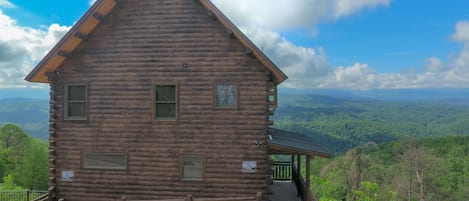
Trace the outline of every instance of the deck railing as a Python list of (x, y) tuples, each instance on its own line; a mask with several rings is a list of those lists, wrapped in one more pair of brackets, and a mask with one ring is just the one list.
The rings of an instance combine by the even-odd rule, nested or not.
[(293, 175), (292, 177), (298, 192), (303, 201), (317, 201), (317, 200), (311, 189), (309, 189), (306, 187), (306, 183), (304, 179), (296, 170), (296, 168), (293, 168)]
[(305, 200), (306, 195), (305, 193), (306, 189), (306, 185), (304, 180), (302, 176), (301, 176), (299, 172), (297, 172), (296, 168), (293, 168), (292, 175), (293, 181), (297, 189), (298, 194), (299, 194), (303, 201), (304, 200)]
[(291, 162), (274, 162), (273, 165), (273, 172), (272, 179), (275, 180), (291, 180), (294, 184), (297, 190), (298, 195), (305, 201), (316, 201), (315, 197), (311, 191), (311, 189), (307, 189), (305, 179), (301, 176), (297, 170), (297, 168), (295, 168)]
[(292, 170), (293, 170), (291, 162), (274, 162), (273, 165), (273, 172), (272, 179), (275, 180), (292, 180)]
[(22, 190), (20, 191), (0, 191), (0, 201), (30, 201), (41, 196), (48, 193), (46, 192), (48, 191), (36, 191)]

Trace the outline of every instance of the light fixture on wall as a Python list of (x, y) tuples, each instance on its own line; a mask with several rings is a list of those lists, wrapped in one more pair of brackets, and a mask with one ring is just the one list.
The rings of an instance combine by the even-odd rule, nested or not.
[(259, 140), (255, 141), (255, 144), (259, 146), (262, 145), (266, 145), (267, 144), (265, 140)]

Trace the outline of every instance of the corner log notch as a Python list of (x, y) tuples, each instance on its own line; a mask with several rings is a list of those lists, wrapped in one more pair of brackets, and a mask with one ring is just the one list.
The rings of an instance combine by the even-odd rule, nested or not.
[(56, 125), (57, 115), (56, 113), (57, 109), (56, 105), (57, 101), (57, 81), (59, 76), (59, 72), (53, 71), (55, 72), (46, 73), (46, 78), (47, 76), (50, 86), (50, 109), (49, 113), (50, 115), (49, 122), (50, 126), (49, 131), (49, 184), (48, 195), (49, 201), (53, 201), (56, 200), (56, 187), (57, 183), (56, 174), (56, 163), (57, 159), (56, 154)]

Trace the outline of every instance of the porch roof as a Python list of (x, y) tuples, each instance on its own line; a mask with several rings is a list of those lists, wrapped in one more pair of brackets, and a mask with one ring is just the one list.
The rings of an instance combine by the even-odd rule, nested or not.
[(325, 148), (320, 145), (312, 138), (308, 136), (303, 134), (272, 128), (270, 128), (270, 134), (268, 140), (268, 145), (271, 150), (272, 151), (277, 154), (301, 154), (313, 156), (327, 157), (331, 157), (331, 154), (327, 152)]

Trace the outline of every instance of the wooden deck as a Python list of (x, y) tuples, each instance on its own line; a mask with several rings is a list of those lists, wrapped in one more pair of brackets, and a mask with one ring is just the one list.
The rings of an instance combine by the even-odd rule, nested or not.
[(290, 181), (274, 181), (272, 188), (273, 194), (271, 198), (272, 201), (302, 201), (300, 197), (297, 197), (297, 192), (296, 188), (292, 182)]

